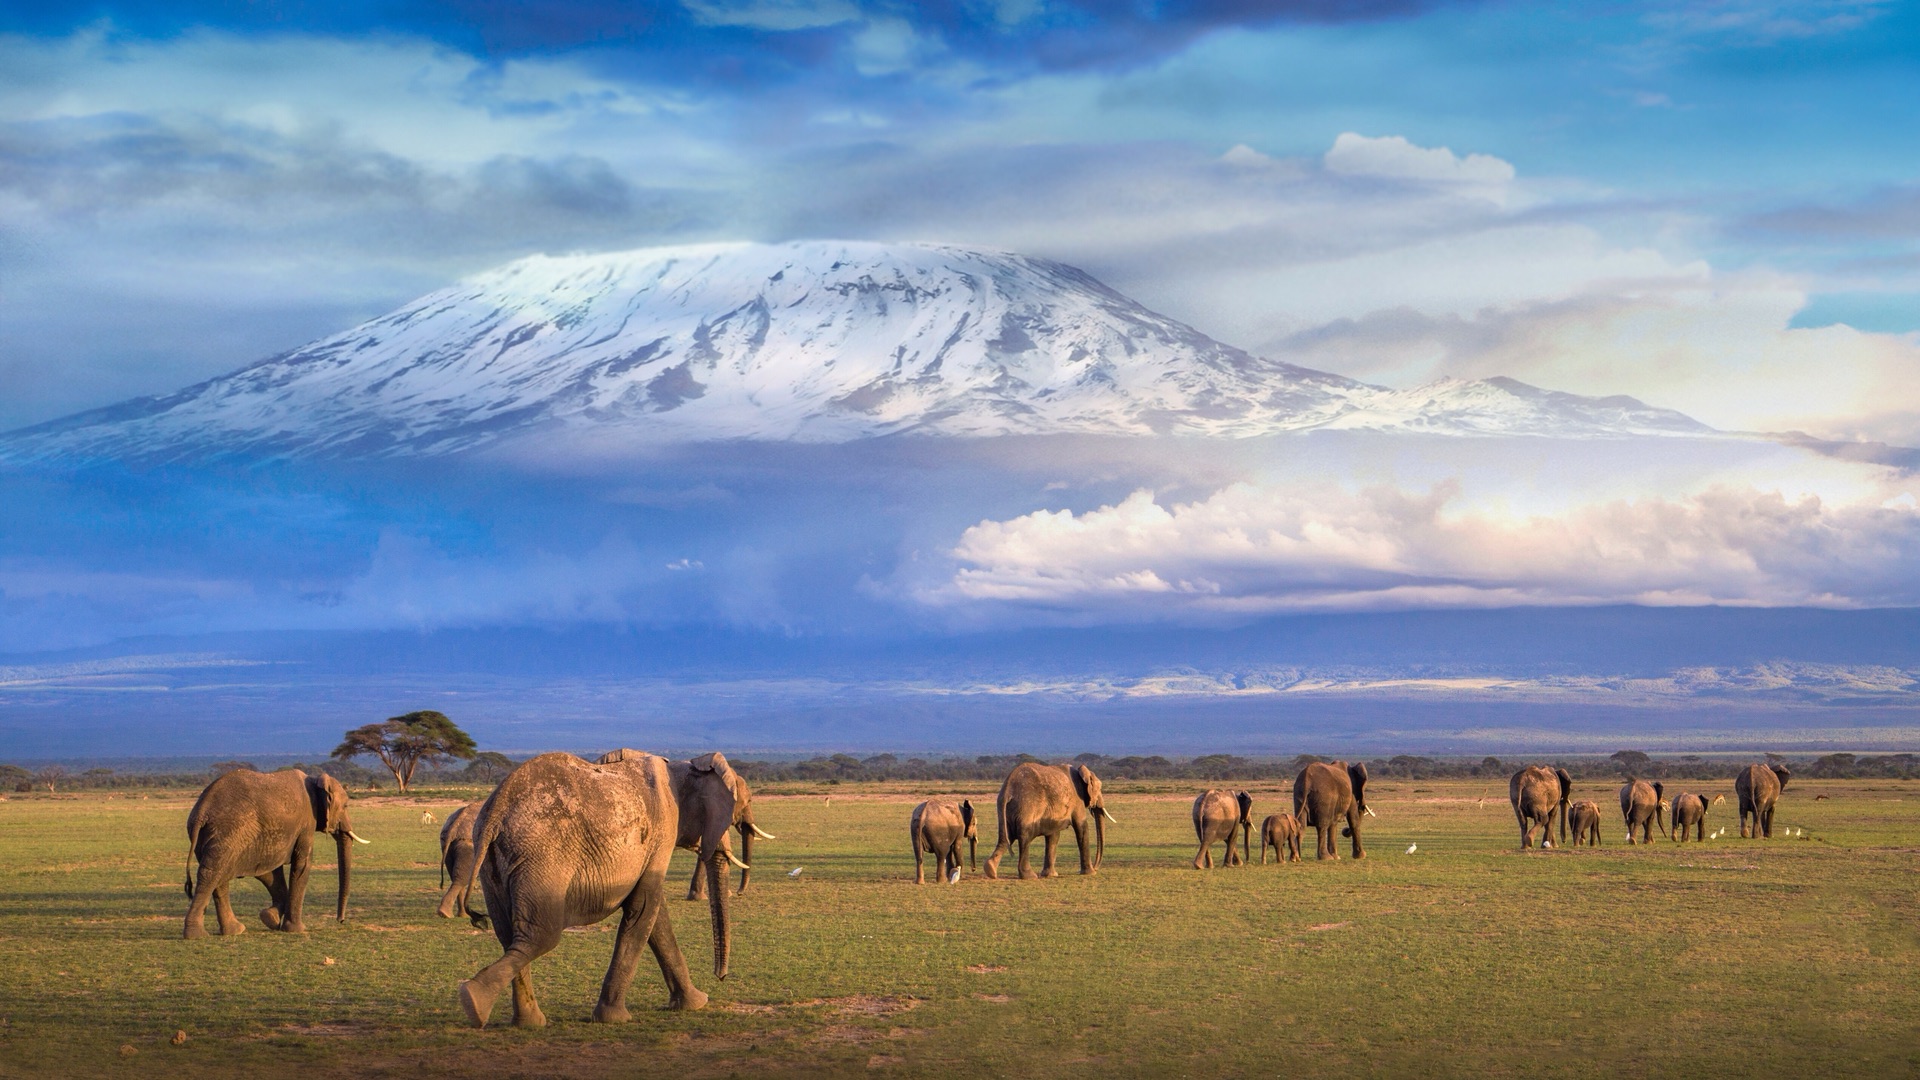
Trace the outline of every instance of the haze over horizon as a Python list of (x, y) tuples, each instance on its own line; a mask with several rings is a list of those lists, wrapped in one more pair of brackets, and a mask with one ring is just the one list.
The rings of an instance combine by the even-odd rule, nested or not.
[(471, 694), (477, 734), (606, 732), (635, 709), (672, 737), (777, 748), (886, 743), (890, 715), (925, 719), (914, 746), (998, 746), (1030, 714), (1134, 746), (1579, 746), (1633, 732), (1678, 746), (1899, 746), (1920, 730), (1920, 249), (1911, 56), (1920, 14), (1885, 4), (1630, 4), (1590, 15), (1501, 4), (1178, 6), (1125, 14), (1054, 2), (931, 7), (818, 0), (494, 9), (61, 4), (0, 15), (0, 740), (49, 752), (114, 735), (158, 753), (242, 729), (249, 710), (290, 708), (310, 734), (343, 709), (404, 711), (428, 693)]

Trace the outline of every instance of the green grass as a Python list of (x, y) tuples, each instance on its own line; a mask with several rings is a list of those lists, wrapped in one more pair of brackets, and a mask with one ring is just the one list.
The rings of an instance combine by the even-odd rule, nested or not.
[[(364, 837), (349, 923), (333, 922), (331, 865), (314, 873), (308, 936), (275, 935), (256, 923), (265, 890), (239, 882), (235, 904), (251, 931), (235, 939), (180, 940), (186, 797), (11, 797), (0, 813), (0, 1076), (297, 1071), (355, 1075), (599, 1075), (665, 1068), (682, 1077), (770, 1072), (996, 1075), (1213, 1075), (1726, 1075), (1888, 1076), (1920, 1071), (1920, 783), (1794, 781), (1778, 818), (1813, 839), (1625, 847), (1609, 783), (1577, 785), (1609, 811), (1603, 850), (1520, 853), (1503, 783), (1376, 782), (1367, 861), (1193, 871), (1188, 792), (1109, 793), (1117, 815), (1102, 873), (1081, 879), (1069, 838), (1058, 881), (992, 881), (970, 872), (957, 887), (913, 886), (905, 823), (915, 795), (870, 787), (757, 798), (757, 819), (780, 840), (760, 843), (753, 889), (737, 903), (734, 975), (714, 983), (703, 907), (681, 901), (690, 857), (676, 855), (671, 914), (710, 1009), (689, 1015), (642, 1009), (666, 997), (656, 969), (646, 964), (634, 984), (635, 1023), (609, 1027), (586, 1022), (611, 950), (610, 924), (575, 933), (533, 969), (549, 1028), (467, 1030), (453, 1001), (457, 983), (499, 955), (493, 936), (435, 918), (437, 825), (420, 821), (460, 798), (355, 801), (355, 827)], [(1255, 820), (1282, 807), (1278, 790), (1256, 790)], [(1713, 808), (1708, 830), (1736, 822), (1726, 804)]]

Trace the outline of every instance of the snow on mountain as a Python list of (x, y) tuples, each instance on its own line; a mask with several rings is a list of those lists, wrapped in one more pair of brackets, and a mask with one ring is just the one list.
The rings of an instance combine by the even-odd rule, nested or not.
[(1026, 433), (1249, 435), (1316, 428), (1399, 430), (1462, 435), (1535, 434), (1580, 437), (1709, 432), (1690, 418), (1624, 398), (1595, 399), (1544, 391), (1510, 380), (1452, 381), (1399, 392), (1245, 353), (1144, 308), (1071, 266), (1013, 254), (938, 245), (808, 242), (775, 245), (722, 244), (521, 260), (421, 298), (379, 319), (170, 395), (135, 400), (15, 432), (0, 441), (0, 457), (61, 459), (111, 457), (151, 460), (246, 454), (345, 456), (451, 453), (529, 437), (649, 443), (737, 439), (836, 442), (896, 433), (967, 437)]

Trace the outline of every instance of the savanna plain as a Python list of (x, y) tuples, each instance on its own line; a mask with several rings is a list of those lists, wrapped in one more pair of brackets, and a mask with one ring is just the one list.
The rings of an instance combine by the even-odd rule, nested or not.
[[(1107, 860), (1098, 874), (1081, 878), (1069, 833), (1055, 881), (990, 880), (970, 871), (955, 885), (914, 886), (906, 820), (917, 799), (940, 792), (891, 786), (770, 786), (755, 793), (756, 821), (779, 838), (756, 845), (752, 885), (736, 903), (732, 976), (714, 982), (704, 904), (682, 901), (692, 855), (677, 853), (669, 896), (676, 931), (710, 1007), (691, 1014), (641, 1009), (666, 1000), (656, 967), (646, 962), (634, 982), (635, 1022), (611, 1027), (587, 1022), (611, 950), (613, 921), (575, 931), (532, 969), (548, 1028), (465, 1027), (454, 988), (500, 953), (494, 935), (436, 916), (438, 819), (478, 790), (355, 799), (354, 828), (374, 844), (358, 849), (348, 922), (334, 921), (331, 865), (315, 866), (304, 937), (269, 932), (254, 918), (266, 891), (243, 879), (233, 889), (248, 934), (181, 941), (187, 796), (14, 795), (0, 805), (0, 1076), (290, 1073), (353, 1076), (844, 1075), (1065, 1075), (1880, 1076), (1920, 1074), (1920, 784), (1899, 781), (1794, 781), (1781, 799), (1774, 840), (1739, 840), (1730, 782), (1687, 786), (1729, 796), (1707, 819), (1728, 836), (1702, 843), (1626, 846), (1612, 778), (1575, 785), (1606, 810), (1605, 847), (1521, 852), (1503, 781), (1374, 781), (1364, 860), (1306, 862), (1194, 871), (1190, 802), (1199, 785), (1110, 784)], [(982, 860), (992, 847), (992, 789), (957, 791), (982, 807)], [(1255, 821), (1287, 807), (1280, 786), (1253, 787)]]

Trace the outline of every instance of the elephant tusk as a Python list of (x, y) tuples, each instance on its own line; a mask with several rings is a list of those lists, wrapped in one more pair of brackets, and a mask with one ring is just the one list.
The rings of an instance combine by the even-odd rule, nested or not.
[(742, 862), (729, 851), (723, 850), (723, 852), (730, 863), (737, 868), (744, 870), (750, 870), (750, 866)]
[(370, 844), (370, 841), (360, 837), (355, 833), (349, 830), (347, 835), (356, 842), (362, 844)]
[(1108, 810), (1103, 805), (1099, 812), (1110, 822), (1117, 824), (1117, 818)]
[(774, 835), (766, 832), (755, 824), (749, 823), (749, 827), (753, 835), (761, 839), (769, 840), (773, 840), (777, 839)]
[(1370, 806), (1364, 810), (1366, 816), (1371, 817), (1378, 817)]

